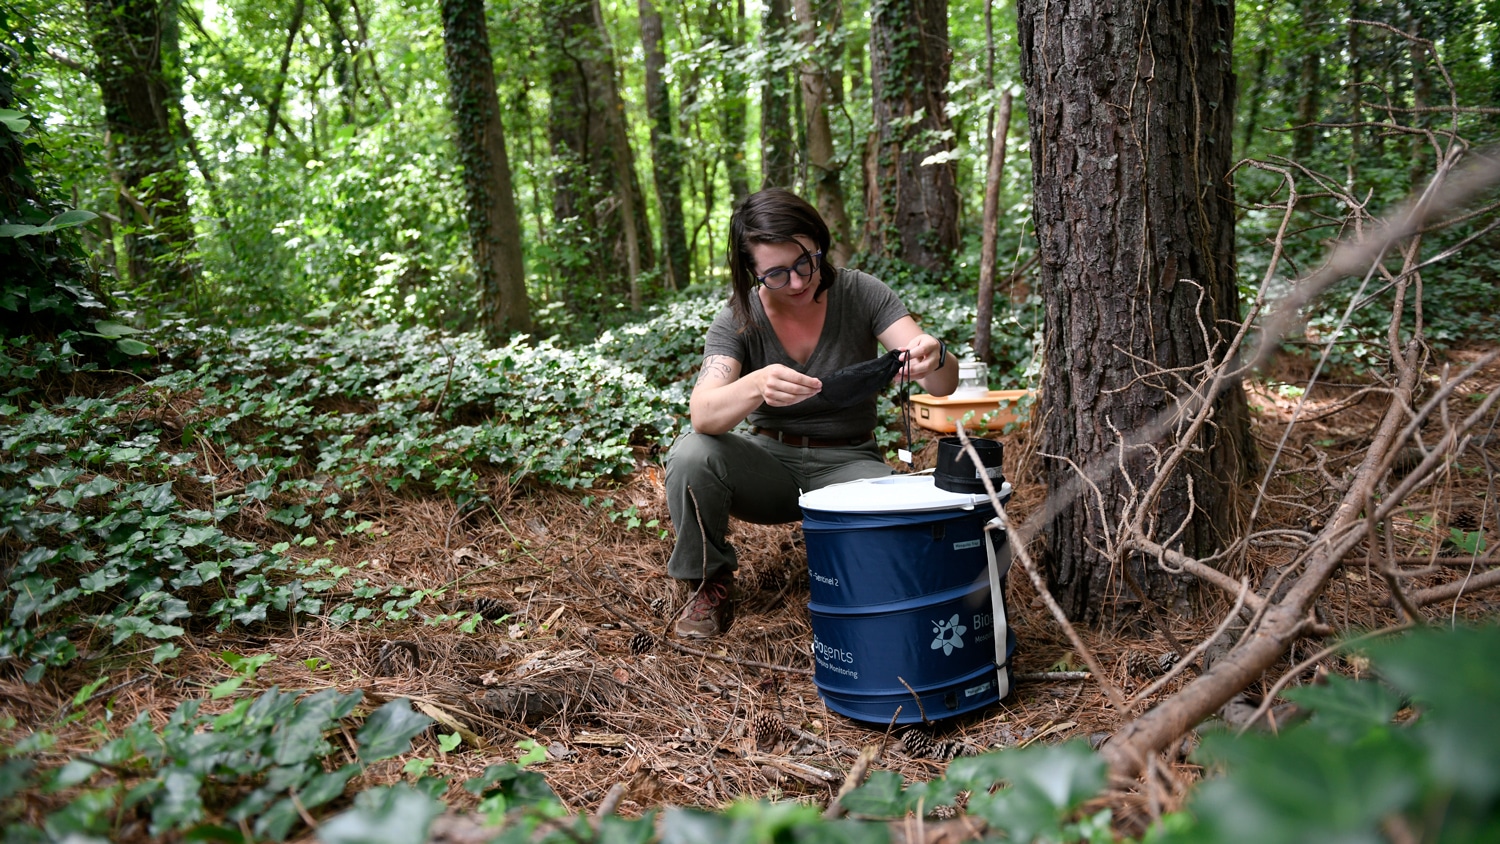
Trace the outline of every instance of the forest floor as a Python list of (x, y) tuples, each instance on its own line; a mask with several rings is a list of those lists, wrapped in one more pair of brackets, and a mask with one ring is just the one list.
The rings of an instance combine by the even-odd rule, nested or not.
[[(835, 796), (862, 747), (882, 747), (876, 766), (918, 781), (941, 776), (950, 755), (1083, 737), (1100, 744), (1128, 719), (1112, 708), (1097, 679), (1038, 679), (1036, 675), (1083, 670), (1083, 662), (1017, 566), (1007, 588), (1010, 622), (1019, 639), (1012, 692), (999, 704), (928, 730), (931, 743), (902, 739), (903, 729), (854, 722), (827, 709), (812, 682), (806, 556), (799, 526), (734, 525), (732, 537), (741, 557), (739, 615), (727, 636), (705, 642), (682, 642), (666, 635), (687, 594), (664, 574), (671, 539), (646, 523), (669, 524), (659, 470), (645, 458), (638, 473), (609, 494), (613, 506), (583, 505), (583, 493), (505, 488), (495, 479), (490, 508), (464, 514), (447, 498), (390, 497), (366, 544), (347, 547), (344, 564), (370, 578), (445, 590), (406, 620), (329, 626), (316, 617), (286, 618), (248, 628), (197, 631), (184, 642), (182, 656), (155, 667), (144, 653), (107, 661), (112, 676), (86, 706), (122, 726), (146, 711), (159, 726), (182, 701), (201, 697), (231, 674), (220, 654), (275, 654), (240, 694), (263, 688), (363, 690), (368, 703), (405, 696), (442, 723), (417, 739), (411, 754), (376, 764), (350, 787), (400, 780), (410, 757), (436, 758), (429, 773), (450, 778), (449, 806), (472, 806), (476, 798), (457, 786), (496, 762), (516, 760), (526, 739), (547, 749), (547, 760), (534, 765), (572, 812), (592, 813), (615, 789), (620, 813), (632, 816), (664, 804), (719, 807), (736, 798), (793, 799), (825, 804)], [(1305, 530), (1331, 502), (1306, 491), (1319, 459), (1333, 476), (1359, 458), (1384, 403), (1363, 377), (1343, 386), (1324, 381), (1309, 394), (1282, 450), (1284, 471), (1273, 475), (1255, 527)], [(1422, 572), (1405, 581), (1413, 589), (1449, 581), (1474, 568), (1446, 542), (1450, 524), (1477, 524), (1491, 548), (1497, 540), (1495, 474), (1500, 438), (1490, 436), (1414, 497), (1392, 533), (1397, 555)], [(1172, 650), (1167, 638), (1137, 615), (1078, 632), (1116, 686), (1132, 696), (1153, 680), (1141, 667)], [(1359, 554), (1323, 594), (1321, 616), (1336, 629), (1372, 628), (1398, 621), (1386, 587)], [(0, 681), (0, 692), (23, 717), (16, 730), (44, 728), (70, 707), (76, 691), (99, 674), (98, 663), (27, 686), (11, 676)], [(1296, 371), (1251, 388), (1254, 432), (1264, 456), (1276, 452), (1299, 402)], [(1119, 829), (1136, 834), (1156, 811), (1175, 809), (1201, 772), (1187, 757), (1191, 739), (1172, 760), (1171, 775), (1183, 786), (1159, 805), (1129, 788), (1109, 793)], [(1006, 438), (1006, 475), (1016, 489), (1007, 511), (1018, 521), (1037, 509), (1045, 486), (1030, 465), (1034, 449), (1024, 432)], [(1172, 618), (1172, 635), (1188, 649), (1212, 633), (1230, 601), (1214, 592), (1195, 618)], [(1484, 593), (1431, 607), (1433, 619), (1494, 617), (1497, 604)], [(1243, 564), (1254, 585), (1290, 558), (1285, 548), (1253, 546)], [(97, 743), (90, 718), (58, 729), (58, 752), (83, 752)], [(1456, 394), (1455, 402), (1500, 388), (1500, 365), (1491, 365)], [(471, 609), (509, 616), (467, 633), (443, 614)], [(1132, 710), (1137, 715), (1194, 679), (1190, 667)], [(461, 729), (473, 736), (454, 751), (440, 752), (436, 735)], [(1326, 644), (1308, 640), (1277, 668), (1281, 672)], [(781, 728), (758, 741), (751, 726), (758, 717)], [(1332, 660), (1325, 668), (1358, 674), (1359, 660)], [(609, 516), (634, 507), (640, 526)], [(206, 712), (229, 707), (230, 698), (203, 704)], [(929, 442), (917, 464), (930, 465), (934, 448)], [(1452, 354), (1455, 364), (1478, 356), (1469, 350)]]

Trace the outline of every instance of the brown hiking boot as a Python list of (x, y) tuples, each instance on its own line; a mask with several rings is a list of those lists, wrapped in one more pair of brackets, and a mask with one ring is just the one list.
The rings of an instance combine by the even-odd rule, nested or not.
[(734, 614), (735, 586), (734, 576), (731, 572), (725, 577), (704, 581), (690, 599), (677, 620), (675, 626), (676, 635), (681, 638), (705, 639), (714, 637), (727, 631), (732, 623)]

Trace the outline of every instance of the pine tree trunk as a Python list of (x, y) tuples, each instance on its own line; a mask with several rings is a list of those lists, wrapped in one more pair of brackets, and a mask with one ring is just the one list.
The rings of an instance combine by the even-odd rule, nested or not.
[(165, 8), (155, 0), (86, 0), (85, 6), (98, 65), (94, 75), (100, 89), (108, 138), (108, 155), (119, 198), (120, 218), (129, 226), (124, 237), (129, 278), (148, 289), (161, 304), (183, 303), (193, 295), (195, 274), (189, 258), (195, 243), (187, 186), (187, 175), (177, 131), (181, 103), (163, 58), (163, 43), (169, 33), (163, 24), (172, 7)]
[(951, 141), (944, 139), (950, 127), (945, 108), (950, 65), (946, 3), (941, 0), (875, 0), (871, 12), (871, 79), (875, 130), (866, 151), (866, 250), (904, 261), (915, 266), (940, 271), (947, 269), (959, 244), (957, 187), (954, 162), (941, 160), (923, 165), (931, 156), (951, 152)]
[(480, 296), (480, 325), (490, 345), (504, 345), (513, 333), (531, 330), (531, 318), (526, 288), (518, 217), (501, 119), (483, 0), (442, 0), (445, 58), (450, 89), (451, 106), (456, 126), (456, 145), (462, 167), (469, 237)]
[(662, 18), (650, 0), (638, 0), (644, 54), (647, 107), (650, 119), (653, 172), (662, 219), (662, 250), (666, 259), (666, 287), (673, 290), (691, 285), (691, 278), (681, 195), (682, 159), (680, 143), (674, 135), (670, 92), (663, 75), (666, 62), (662, 47), (663, 31)]
[[(1118, 528), (1123, 502), (1152, 481), (1152, 449), (1172, 439), (1172, 413), (1188, 400), (1177, 380), (1214, 357), (1213, 344), (1232, 335), (1240, 318), (1235, 273), (1232, 196), (1225, 176), (1230, 165), (1235, 91), (1232, 69), (1233, 5), (1214, 0), (1081, 0), (1063, 5), (1037, 0), (1019, 0), (1018, 13), (1022, 66), (1029, 109), (1036, 226), (1045, 311), (1045, 368), (1037, 417), (1051, 508), (1058, 508), (1045, 530), (1052, 590), (1072, 618), (1091, 622), (1124, 619), (1141, 609), (1129, 582), (1139, 583), (1150, 601), (1176, 611), (1193, 610), (1192, 583), (1132, 554), (1114, 560), (1102, 550)], [(1224, 546), (1234, 528), (1234, 494), (1252, 459), (1246, 402), (1242, 390), (1232, 387), (1223, 397), (1197, 454), (1148, 511), (1156, 538), (1200, 559)], [(1093, 487), (1077, 484), (1077, 468), (1097, 470)]]

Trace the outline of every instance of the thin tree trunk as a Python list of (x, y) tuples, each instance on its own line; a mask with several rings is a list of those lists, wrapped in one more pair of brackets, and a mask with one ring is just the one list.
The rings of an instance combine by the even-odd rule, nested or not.
[(267, 120), (261, 152), (261, 159), (268, 160), (280, 114), (282, 101), (292, 50), (302, 23), (305, 11), (305, 0), (295, 0), (284, 46), (281, 56), (271, 98), (267, 108)]
[(490, 345), (504, 345), (513, 333), (531, 330), (531, 318), (525, 285), (520, 230), (501, 119), (483, 0), (441, 0), (446, 63), (451, 102), (457, 133), (456, 144), (462, 166), (469, 236), (480, 294), (480, 326)]
[(682, 158), (679, 142), (674, 135), (670, 94), (662, 72), (666, 64), (662, 47), (663, 29), (662, 18), (650, 0), (638, 0), (643, 47), (645, 52), (645, 73), (647, 108), (650, 119), (650, 139), (652, 148), (653, 172), (662, 219), (662, 251), (666, 259), (666, 287), (671, 290), (691, 284), (691, 279), (681, 196)]
[[(833, 238), (830, 259), (837, 266), (846, 266), (853, 252), (849, 233), (850, 227), (842, 184), (841, 163), (837, 160), (827, 106), (829, 97), (827, 76), (814, 50), (820, 32), (818, 19), (814, 15), (812, 0), (795, 0), (795, 13), (803, 44), (808, 56), (800, 71), (801, 88), (807, 127), (807, 153), (814, 204), (829, 227)], [(839, 22), (836, 17), (828, 25), (836, 32)]]
[(995, 363), (991, 345), (995, 292), (995, 270), (998, 234), (999, 200), (1004, 168), (1013, 97), (1008, 89), (1003, 95), (994, 122), (995, 127), (991, 149), (984, 201), (979, 284), (975, 333), (973, 349), (977, 358), (988, 364)]
[[(745, 75), (738, 67), (739, 59), (727, 56), (721, 82), (723, 89), (722, 104), (718, 109), (723, 140), (723, 158), (730, 190), (731, 201), (738, 201), (749, 193), (749, 175), (744, 153), (746, 116)], [(713, 36), (719, 41), (721, 52), (728, 54), (735, 52), (742, 46), (742, 26), (745, 15), (743, 0), (716, 0), (709, 5)]]
[(643, 213), (638, 221), (637, 203), (641, 193), (637, 187), (624, 105), (617, 82), (615, 61), (610, 38), (598, 0), (591, 0), (591, 7), (599, 41), (604, 47), (602, 62), (608, 96), (606, 118), (609, 125), (613, 148), (609, 153), (615, 168), (615, 196), (621, 215), (621, 222), (626, 250), (630, 309), (638, 312), (642, 306), (642, 292), (639, 285), (642, 268), (641, 231), (637, 226), (646, 222)]
[[(1299, 63), (1299, 91), (1296, 114), (1297, 125), (1294, 130), (1293, 158), (1298, 161), (1305, 161), (1311, 156), (1320, 132), (1319, 128), (1314, 124), (1318, 121), (1321, 97), (1321, 46), (1313, 43), (1303, 45), (1304, 52)], [(1315, 32), (1319, 25), (1320, 11), (1319, 0), (1303, 0), (1301, 11), (1304, 32)]]
[(795, 188), (797, 162), (794, 119), (788, 69), (779, 61), (791, 36), (787, 25), (790, 17), (788, 0), (768, 0), (761, 29), (762, 51), (766, 56), (767, 70), (761, 88), (761, 155), (763, 187)]

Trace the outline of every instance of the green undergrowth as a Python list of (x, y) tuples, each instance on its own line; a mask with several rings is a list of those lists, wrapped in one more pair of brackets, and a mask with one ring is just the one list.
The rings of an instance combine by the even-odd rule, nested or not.
[(498, 486), (538, 484), (569, 488), (605, 487), (633, 473), (642, 457), (676, 433), (686, 399), (680, 383), (653, 384), (616, 350), (563, 349), (546, 342), (487, 350), (474, 338), (390, 327), (354, 330), (285, 326), (237, 331), (177, 322), (151, 334), (161, 356), (140, 372), (104, 372), (80, 355), (70, 334), (50, 343), (13, 339), (0, 356), (0, 558), (7, 586), (0, 625), (0, 660), (18, 660), (30, 682), (86, 653), (146, 647), (158, 663), (180, 652), (175, 640), (186, 632), (312, 612), (337, 623), (381, 616), (399, 617), (427, 596), (406, 586), (379, 583), (332, 561), (331, 546), (367, 539), (390, 496), (452, 498), (462, 513), (485, 509)]
[[(101, 720), (97, 748), (48, 765), (56, 740), (47, 732), (32, 733), (5, 750), (0, 768), (0, 821), (5, 821), (4, 842), (117, 840), (123, 830), (146, 828), (153, 838), (199, 841), (281, 841), (313, 824), (320, 842), (426, 842), (433, 818), (450, 810), (443, 760), (413, 755), (411, 741), (434, 725), (402, 699), (388, 703), (360, 718), (360, 693), (282, 691), (273, 689), (216, 703), (223, 710), (209, 715), (202, 700), (182, 702), (160, 729), (145, 715), (116, 731)], [(1211, 731), (1192, 758), (1207, 770), (1182, 809), (1161, 818), (1134, 840), (1147, 844), (1364, 841), (1484, 842), (1500, 840), (1500, 648), (1500, 629), (1425, 630), (1367, 646), (1374, 679), (1333, 677), (1290, 694), (1310, 715), (1279, 734)], [(851, 817), (825, 820), (819, 807), (803, 803), (740, 799), (718, 811), (672, 808), (631, 819), (609, 817), (595, 823), (569, 810), (546, 783), (546, 754), (532, 751), (459, 784), (478, 803), (470, 819), (487, 826), (487, 840), (643, 844), (647, 842), (824, 842), (884, 844), (895, 839), (889, 822), (962, 816), (963, 837), (1012, 842), (1108, 842), (1120, 840), (1108, 803), (1104, 763), (1082, 740), (960, 757), (932, 782), (906, 782), (894, 772), (878, 770), (842, 800)], [(400, 782), (361, 780), (372, 762), (409, 755)], [(477, 752), (454, 735), (437, 735), (440, 754)], [(45, 810), (25, 812), (27, 799), (45, 804)]]

